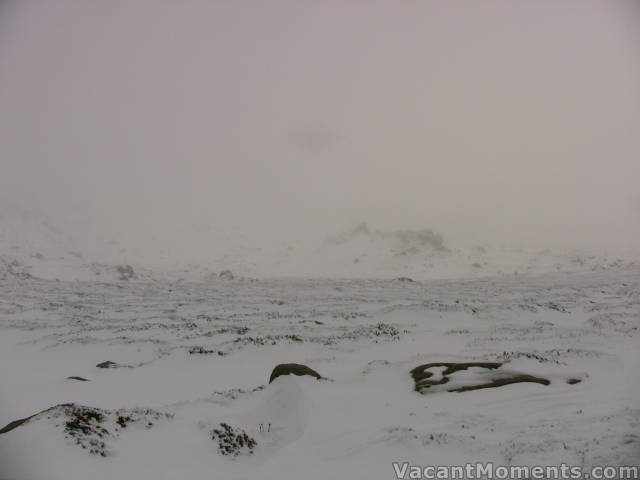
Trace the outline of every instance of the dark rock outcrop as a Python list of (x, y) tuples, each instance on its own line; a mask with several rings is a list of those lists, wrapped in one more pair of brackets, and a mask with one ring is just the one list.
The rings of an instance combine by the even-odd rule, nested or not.
[[(423, 393), (432, 386), (447, 384), (451, 380), (450, 376), (456, 372), (473, 368), (483, 368), (489, 370), (497, 370), (504, 364), (496, 362), (465, 362), (461, 363), (441, 362), (421, 365), (411, 370), (410, 373), (414, 381), (414, 388), (416, 392)], [(549, 385), (550, 381), (544, 378), (522, 373), (514, 373), (501, 376), (497, 375), (485, 382), (466, 386), (448, 389), (447, 392), (464, 392), (481, 389), (498, 387), (523, 382), (536, 383), (544, 385)], [(428, 370), (436, 367), (445, 367), (440, 380), (432, 379), (433, 373)]]
[(0, 434), (8, 433), (9, 432), (20, 426), (38, 414), (36, 414), (25, 418), (16, 420), (11, 422), (1, 429), (0, 430)]
[(59, 408), (63, 408), (73, 406), (73, 404), (61, 404), (55, 406), (36, 413), (27, 417), (13, 421), (8, 424), (0, 430), (0, 434), (7, 433), (22, 425), (31, 419), (39, 415), (44, 414), (52, 410)]
[(117, 363), (110, 361), (104, 361), (106, 362), (102, 362), (96, 365), (97, 368), (115, 368), (119, 365)]
[(487, 383), (470, 386), (461, 387), (449, 390), (449, 392), (463, 392), (481, 389), (498, 387), (518, 383), (536, 383), (544, 385), (549, 385), (550, 381), (547, 379), (526, 374), (517, 374), (512, 376), (503, 378), (494, 379)]
[(230, 270), (224, 270), (219, 273), (219, 278), (226, 280), (233, 280), (235, 277), (232, 271)]
[(317, 379), (322, 379), (321, 375), (317, 372), (309, 367), (305, 365), (293, 363), (289, 363), (287, 364), (280, 364), (275, 367), (272, 372), (269, 381), (271, 384), (278, 376), (293, 374), (298, 376), (302, 376), (306, 375), (311, 376)]
[(57, 405), (25, 418), (11, 422), (0, 430), (0, 434), (7, 433), (28, 422), (37, 421), (47, 421), (53, 423), (61, 432), (64, 437), (91, 454), (105, 457), (110, 455), (113, 451), (113, 443), (124, 429), (129, 430), (128, 426), (134, 424), (146, 429), (152, 428), (159, 421), (173, 418), (172, 414), (146, 408), (108, 410), (70, 403)]
[(396, 281), (404, 283), (416, 283), (415, 280), (409, 277), (402, 276), (404, 277), (400, 277), (396, 278)]

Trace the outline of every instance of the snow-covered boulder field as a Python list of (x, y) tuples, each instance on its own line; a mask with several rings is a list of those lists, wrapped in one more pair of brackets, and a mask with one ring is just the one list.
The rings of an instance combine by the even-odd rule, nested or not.
[(200, 282), (156, 274), (109, 281), (53, 281), (11, 274), (0, 283), (0, 480), (220, 478), (225, 479), (341, 478), (396, 479), (393, 462), (421, 465), (463, 465), (468, 462), (493, 462), (497, 465), (638, 465), (640, 461), (640, 271), (636, 266), (577, 273), (532, 274), (436, 281), (308, 279), (259, 279), (212, 276)]

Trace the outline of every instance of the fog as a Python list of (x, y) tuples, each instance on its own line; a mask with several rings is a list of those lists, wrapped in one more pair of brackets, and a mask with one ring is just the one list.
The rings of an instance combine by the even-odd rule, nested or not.
[(4, 198), (70, 220), (77, 230), (138, 233), (185, 224), (209, 224), (265, 236), (328, 235), (362, 221), (384, 228), (432, 228), (448, 238), (633, 249), (640, 236), (640, 11), (638, 2), (570, 1), (404, 1), (184, 1), (3, 1), (0, 10), (0, 185)]

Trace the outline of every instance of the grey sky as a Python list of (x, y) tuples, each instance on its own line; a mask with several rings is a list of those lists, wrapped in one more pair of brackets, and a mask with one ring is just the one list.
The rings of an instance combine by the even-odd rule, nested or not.
[(327, 233), (363, 219), (385, 228), (434, 228), (447, 235), (583, 245), (634, 246), (640, 235), (640, 5), (633, 1), (277, 1), (50, 1), (3, 2), (0, 7), (0, 188), (6, 197), (109, 229), (149, 229), (154, 225), (192, 222), (242, 226), (257, 232), (323, 231)]

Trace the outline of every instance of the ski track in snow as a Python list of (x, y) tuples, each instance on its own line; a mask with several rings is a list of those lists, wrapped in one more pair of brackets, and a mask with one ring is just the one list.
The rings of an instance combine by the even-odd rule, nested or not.
[[(109, 456), (92, 455), (69, 440), (55, 420), (42, 414), (0, 438), (0, 480), (112, 478), (165, 479), (186, 478), (394, 478), (392, 461), (435, 466), (489, 460), (501, 465), (638, 465), (640, 461), (640, 270), (636, 267), (592, 272), (507, 276), (445, 281), (403, 282), (390, 280), (290, 279), (215, 279), (199, 282), (180, 281), (160, 275), (127, 282), (5, 280), (0, 285), (0, 427), (58, 404), (71, 402), (110, 411), (145, 406), (170, 415), (151, 429), (135, 424), (107, 437)], [(504, 369), (548, 377), (551, 385), (523, 384), (452, 394), (441, 389), (416, 394), (409, 371), (420, 364), (440, 361), (505, 361)], [(222, 422), (241, 429), (258, 442), (254, 453), (231, 458), (219, 454), (210, 431)], [(277, 363), (305, 363), (327, 378), (319, 381), (308, 377), (281, 377), (268, 386), (269, 373)], [(474, 368), (458, 376), (463, 383), (475, 377)], [(115, 361), (115, 368), (95, 368), (103, 361)], [(582, 380), (573, 386), (565, 383), (570, 377)], [(69, 376), (85, 377), (87, 382), (69, 380)]]

